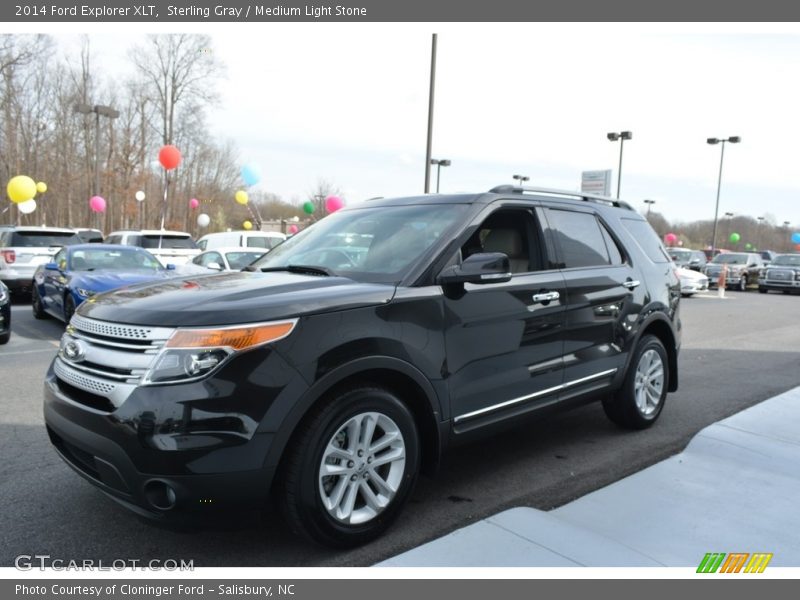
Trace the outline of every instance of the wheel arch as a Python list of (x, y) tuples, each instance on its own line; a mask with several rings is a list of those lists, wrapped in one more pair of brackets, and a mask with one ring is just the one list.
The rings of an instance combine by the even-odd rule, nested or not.
[(421, 440), (421, 465), (423, 472), (432, 472), (437, 468), (446, 438), (441, 417), (442, 412), (440, 402), (433, 385), (419, 370), (402, 360), (391, 357), (374, 356), (354, 360), (338, 367), (323, 377), (310, 387), (288, 413), (275, 437), (265, 461), (265, 467), (275, 467), (278, 472), (289, 447), (304, 422), (325, 399), (346, 388), (361, 384), (383, 387), (393, 392), (408, 406), (418, 428)]
[(673, 392), (677, 391), (678, 387), (678, 376), (677, 359), (678, 349), (676, 343), (676, 339), (671, 326), (665, 317), (659, 316), (655, 316), (644, 324), (640, 329), (636, 344), (638, 345), (640, 339), (646, 335), (652, 335), (659, 339), (667, 352), (669, 372), (668, 391)]

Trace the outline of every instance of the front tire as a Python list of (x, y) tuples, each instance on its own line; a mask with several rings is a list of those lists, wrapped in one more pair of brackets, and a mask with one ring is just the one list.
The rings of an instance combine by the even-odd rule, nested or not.
[(622, 387), (610, 397), (603, 400), (603, 408), (610, 420), (621, 427), (640, 430), (650, 427), (658, 419), (665, 402), (669, 379), (669, 364), (666, 351), (660, 340), (652, 335), (644, 335), (637, 345)]
[(64, 318), (66, 323), (69, 324), (72, 317), (76, 309), (75, 303), (74, 299), (70, 293), (65, 296), (64, 305)]
[(44, 319), (49, 318), (43, 307), (42, 300), (36, 285), (34, 285), (31, 292), (32, 298), (32, 306), (33, 316), (37, 319)]
[(286, 519), (293, 531), (324, 545), (341, 548), (357, 546), (375, 539), (395, 520), (416, 483), (420, 459), (420, 443), (416, 424), (408, 408), (398, 397), (386, 389), (368, 386), (359, 386), (339, 393), (325, 403), (302, 424), (290, 443), (280, 476), (279, 499)]
[(758, 293), (764, 294), (768, 293), (768, 289), (764, 287), (760, 286), (758, 290), (760, 292)]
[(738, 291), (743, 292), (745, 292), (747, 289), (748, 280), (746, 275), (741, 275), (738, 287)]
[(0, 334), (0, 345), (3, 345), (8, 343), (10, 339), (11, 332), (7, 331), (6, 333), (2, 334)]

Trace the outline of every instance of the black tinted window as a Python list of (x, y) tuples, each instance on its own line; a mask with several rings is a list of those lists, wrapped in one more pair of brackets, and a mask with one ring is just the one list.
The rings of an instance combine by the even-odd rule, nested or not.
[(28, 231), (18, 232), (12, 232), (8, 245), (12, 247), (42, 247), (65, 246), (81, 243), (80, 237), (73, 233), (63, 233)]
[(610, 265), (611, 261), (600, 225), (593, 214), (552, 209), (548, 213), (548, 220), (560, 251), (560, 259), (562, 268), (573, 268)]
[(648, 258), (655, 263), (667, 263), (671, 260), (659, 238), (648, 222), (643, 220), (622, 218), (622, 223)]
[(143, 235), (141, 239), (141, 246), (148, 249), (156, 249), (160, 248), (169, 249), (194, 249), (196, 246), (191, 238), (182, 236), (175, 236)]

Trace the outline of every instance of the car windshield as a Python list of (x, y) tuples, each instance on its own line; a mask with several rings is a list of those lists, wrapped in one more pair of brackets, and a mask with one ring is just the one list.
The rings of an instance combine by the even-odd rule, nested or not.
[(670, 256), (675, 260), (684, 261), (688, 261), (691, 257), (691, 251), (687, 250), (673, 249), (668, 249), (667, 251)]
[(778, 255), (772, 262), (772, 266), (791, 266), (800, 267), (800, 254), (793, 254), (791, 255)]
[(240, 270), (247, 266), (263, 255), (263, 252), (256, 252), (239, 251), (235, 252), (230, 252), (226, 253), (226, 258), (232, 270)]
[(747, 264), (748, 260), (748, 254), (728, 253), (720, 254), (715, 257), (713, 261), (716, 264)]
[(164, 235), (143, 235), (141, 246), (148, 249), (195, 249), (196, 245), (192, 239), (186, 236)]
[(373, 207), (349, 209), (328, 216), (285, 241), (252, 265), (251, 269), (276, 270), (297, 267), (315, 267), (322, 272), (349, 277), (358, 281), (387, 283), (399, 281), (408, 269), (452, 229), (465, 213), (467, 205), (447, 204), (443, 205), (412, 205), (392, 207)]
[(160, 263), (152, 255), (145, 251), (134, 249), (116, 248), (112, 249), (77, 249), (72, 252), (70, 259), (70, 270), (77, 271), (114, 270), (147, 270), (151, 271), (162, 270)]

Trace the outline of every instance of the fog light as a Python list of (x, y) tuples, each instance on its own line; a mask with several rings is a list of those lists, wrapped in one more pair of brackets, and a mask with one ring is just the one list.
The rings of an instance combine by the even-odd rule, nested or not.
[(165, 482), (157, 480), (151, 480), (146, 483), (144, 489), (145, 498), (150, 505), (159, 510), (169, 510), (175, 506), (177, 498), (174, 489)]

